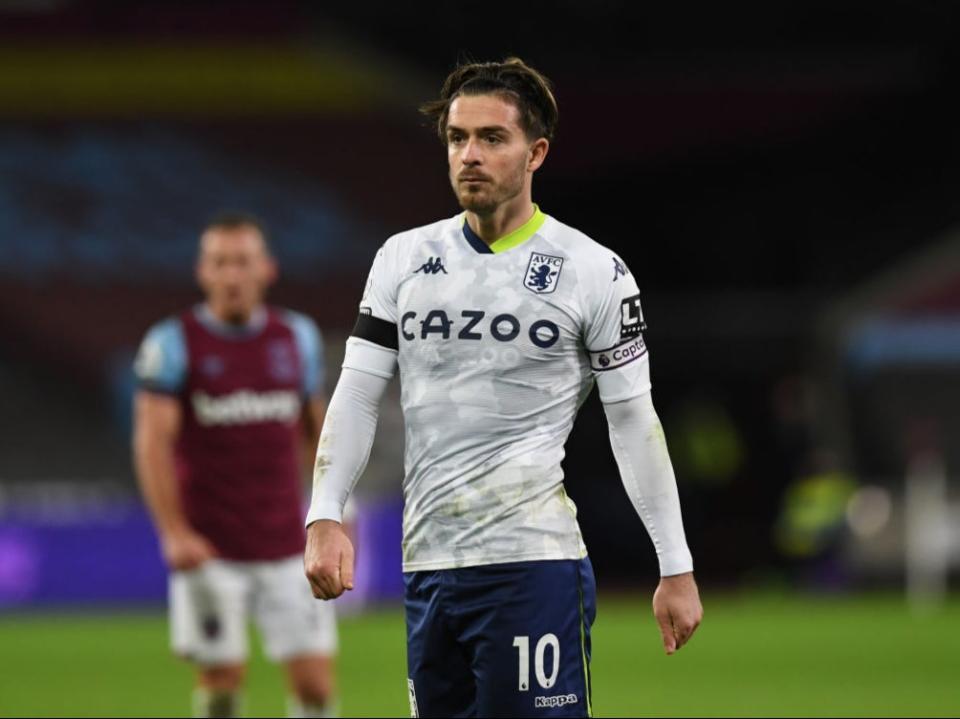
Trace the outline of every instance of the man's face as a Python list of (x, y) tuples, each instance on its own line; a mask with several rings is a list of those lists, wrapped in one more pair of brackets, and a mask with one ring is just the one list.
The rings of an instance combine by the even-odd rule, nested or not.
[[(459, 96), (451, 103), (448, 114), (446, 133), (450, 179), (454, 192), (462, 208), (482, 215), (491, 213), (500, 205), (516, 197), (523, 191), (529, 175), (535, 167), (531, 166), (532, 146), (521, 127), (519, 110), (514, 104), (496, 95)], [(537, 143), (547, 144), (544, 139)]]
[(200, 253), (197, 264), (197, 275), (198, 281), (215, 313), (228, 322), (241, 323), (247, 320), (262, 300), (266, 290), (276, 277), (276, 265), (268, 252), (262, 236), (256, 228), (248, 226), (232, 228), (211, 228), (201, 238)]

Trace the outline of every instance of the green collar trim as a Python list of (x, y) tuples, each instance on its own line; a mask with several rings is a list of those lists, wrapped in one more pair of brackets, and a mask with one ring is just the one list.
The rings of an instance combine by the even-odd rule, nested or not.
[(507, 235), (498, 239), (490, 245), (491, 251), (496, 254), (509, 250), (522, 244), (531, 238), (542, 226), (546, 220), (546, 216), (535, 203), (534, 208), (534, 213), (530, 219), (520, 227)]
[(522, 244), (531, 238), (542, 226), (546, 219), (546, 215), (542, 213), (538, 206), (534, 205), (534, 213), (530, 219), (516, 230), (488, 245), (471, 229), (464, 213), (462, 229), (464, 237), (469, 244), (480, 254), (491, 254), (504, 252)]

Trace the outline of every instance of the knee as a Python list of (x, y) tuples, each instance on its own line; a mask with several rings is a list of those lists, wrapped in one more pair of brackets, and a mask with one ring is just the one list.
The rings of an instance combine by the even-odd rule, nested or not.
[(292, 692), (303, 705), (325, 705), (332, 699), (334, 692), (332, 666), (328, 661), (315, 661), (313, 662), (305, 662), (290, 672), (290, 683)]
[(206, 667), (200, 670), (199, 682), (201, 687), (216, 692), (235, 692), (241, 690), (245, 677), (245, 667), (241, 665), (222, 665), (224, 666)]
[(310, 678), (303, 678), (295, 682), (293, 686), (293, 691), (299, 701), (304, 705), (325, 705), (332, 699), (333, 691), (332, 681), (327, 676), (318, 676)]

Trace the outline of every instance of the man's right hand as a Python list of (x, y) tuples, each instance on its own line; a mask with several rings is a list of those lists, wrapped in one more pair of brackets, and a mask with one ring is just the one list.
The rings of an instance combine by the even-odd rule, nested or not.
[(161, 547), (164, 558), (169, 568), (174, 571), (194, 569), (216, 556), (216, 551), (211, 543), (204, 537), (191, 529), (183, 529), (166, 533), (161, 540)]
[(333, 599), (340, 596), (344, 591), (353, 589), (354, 557), (354, 548), (341, 524), (333, 520), (318, 520), (308, 526), (304, 563), (306, 575), (310, 583), (314, 596), (319, 599)]

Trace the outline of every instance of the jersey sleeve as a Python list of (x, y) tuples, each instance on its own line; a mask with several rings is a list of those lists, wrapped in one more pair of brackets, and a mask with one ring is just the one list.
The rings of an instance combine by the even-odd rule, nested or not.
[(296, 312), (289, 312), (288, 316), (294, 335), (298, 352), (303, 370), (301, 388), (303, 395), (309, 397), (322, 392), (325, 385), (325, 373), (324, 350), (322, 336), (315, 322), (306, 315)]
[(398, 284), (396, 278), (396, 271), (393, 242), (388, 241), (378, 251), (371, 268), (360, 304), (360, 314), (371, 316), (395, 325), (397, 321), (397, 294)]
[(134, 371), (139, 389), (167, 394), (179, 394), (185, 384), (188, 367), (187, 348), (181, 324), (178, 319), (169, 319), (152, 327), (147, 333), (140, 346), (134, 364)]
[(640, 302), (640, 293), (635, 279), (619, 258), (609, 252), (609, 263), (597, 263), (587, 286), (586, 310), (583, 339), (602, 401), (606, 403), (619, 402), (650, 391), (649, 357), (642, 333), (646, 327)]
[(360, 304), (357, 322), (350, 335), (395, 352), (399, 349), (397, 323), (398, 319), (397, 300), (398, 288), (396, 254), (396, 242), (393, 238), (382, 246), (375, 257)]

